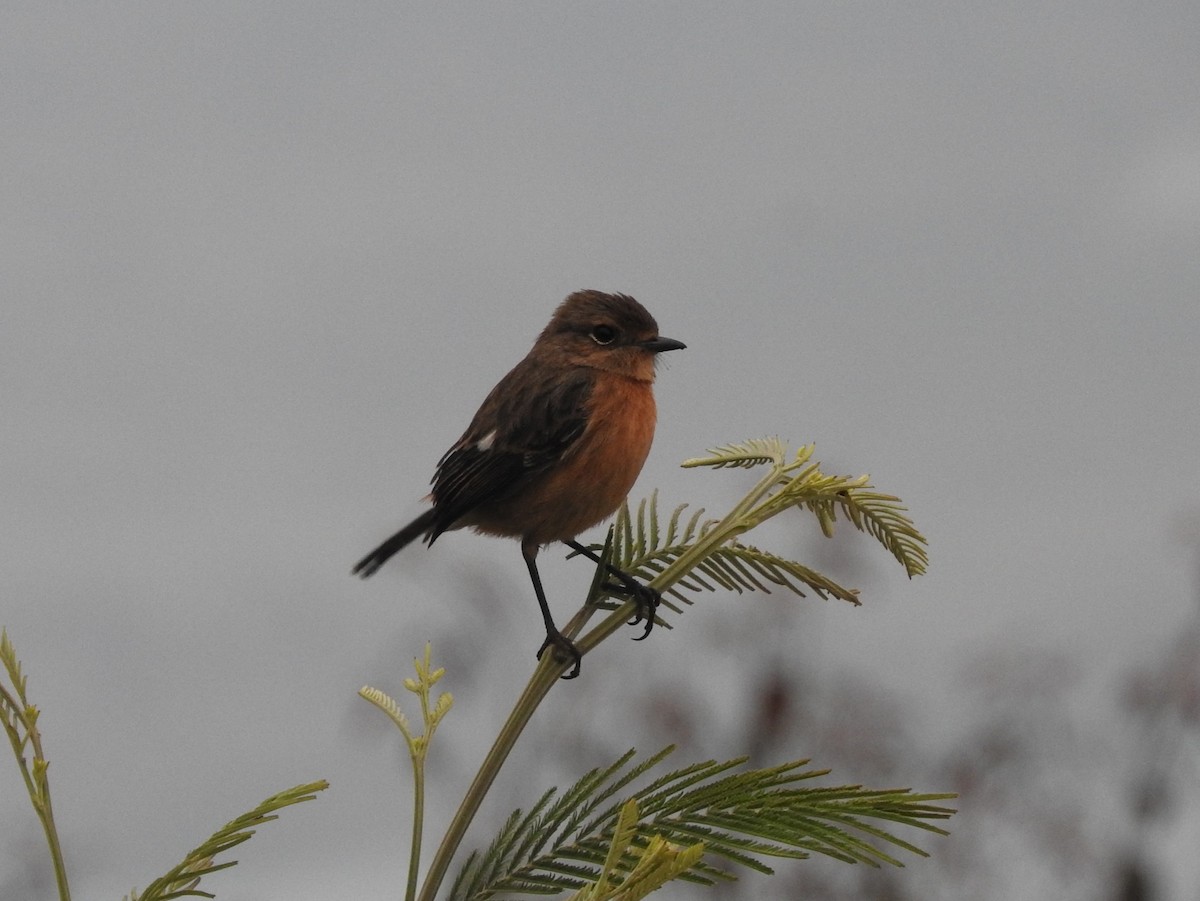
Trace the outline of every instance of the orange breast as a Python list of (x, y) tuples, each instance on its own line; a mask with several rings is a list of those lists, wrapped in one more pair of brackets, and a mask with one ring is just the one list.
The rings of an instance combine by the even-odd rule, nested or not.
[(600, 371), (589, 405), (588, 425), (565, 458), (519, 496), (507, 499), (503, 516), (498, 509), (478, 518), (476, 528), (480, 531), (532, 539), (540, 544), (570, 539), (611, 515), (628, 495), (642, 468), (652, 444), (656, 421), (656, 409), (651, 383)]

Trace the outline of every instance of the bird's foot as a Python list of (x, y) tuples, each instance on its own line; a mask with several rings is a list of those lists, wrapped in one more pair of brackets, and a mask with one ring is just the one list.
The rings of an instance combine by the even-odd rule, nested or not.
[(555, 630), (548, 633), (537, 654), (539, 661), (547, 648), (553, 647), (554, 660), (558, 663), (563, 664), (570, 662), (573, 664), (570, 670), (561, 677), (565, 679), (574, 679), (579, 675), (582, 655), (574, 643), (559, 632)]
[(604, 561), (596, 552), (574, 540), (564, 542), (577, 553), (586, 557), (594, 562), (605, 566), (609, 574), (615, 578), (618, 582), (606, 582), (601, 585), (603, 589), (612, 593), (628, 596), (636, 602), (637, 610), (634, 617), (628, 624), (635, 625), (643, 620), (646, 624), (643, 634), (634, 640), (641, 640), (647, 637), (654, 626), (658, 608), (661, 602), (661, 594), (655, 589), (638, 581), (636, 578), (613, 565)]
[(629, 621), (629, 625), (635, 625), (640, 622), (646, 622), (643, 634), (633, 640), (642, 640), (649, 635), (655, 623), (658, 608), (661, 602), (661, 594), (655, 589), (638, 581), (633, 577), (620, 570), (613, 569), (612, 574), (618, 579), (619, 583), (607, 582), (603, 587), (607, 590), (628, 596), (635, 601), (637, 608), (634, 618)]

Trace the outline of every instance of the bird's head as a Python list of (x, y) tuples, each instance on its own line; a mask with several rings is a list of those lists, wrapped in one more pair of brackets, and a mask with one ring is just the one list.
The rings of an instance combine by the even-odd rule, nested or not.
[(557, 308), (550, 322), (539, 336), (535, 349), (540, 353), (553, 354), (566, 362), (606, 370), (643, 381), (653, 381), (655, 356), (661, 352), (686, 348), (682, 342), (660, 336), (656, 321), (644, 307), (632, 297), (621, 294), (608, 294), (594, 290), (583, 290), (570, 295)]

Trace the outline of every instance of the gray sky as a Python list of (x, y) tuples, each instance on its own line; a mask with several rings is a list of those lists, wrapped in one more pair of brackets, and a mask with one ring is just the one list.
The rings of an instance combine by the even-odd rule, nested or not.
[[(158, 875), (221, 823), (278, 789), (325, 776), (334, 787), (263, 831), (212, 889), (232, 900), (268, 887), (295, 899), (393, 894), (409, 804), (392, 737), (353, 692), (365, 681), (394, 691), (429, 637), (460, 701), (442, 736), (454, 768), (474, 765), (488, 728), (517, 689), (485, 690), (527, 673), (541, 628), (515, 545), (460, 533), (404, 554), (370, 584), (350, 579), (349, 565), (418, 508), (434, 463), (567, 292), (587, 286), (637, 295), (668, 334), (689, 343), (659, 373), (659, 437), (637, 489), (720, 509), (749, 483), (742, 473), (682, 471), (675, 464), (716, 444), (767, 434), (817, 444), (817, 458), (902, 496), (931, 542), (931, 574), (910, 584), (882, 552), (865, 554), (862, 609), (800, 601), (796, 645), (820, 664), (881, 675), (938, 719), (967, 660), (996, 643), (1071, 649), (1097, 682), (1157, 646), (1194, 604), (1194, 561), (1180, 534), (1200, 506), (1200, 76), (1196, 4), (876, 4), (332, 5), (244, 3), (31, 6), (8, 10), (0, 37), (0, 253), (1, 617), (25, 662), (48, 746), (55, 797), (78, 897), (115, 898)], [(584, 675), (617, 697), (644, 660), (691, 667), (687, 636), (767, 601), (706, 596), (673, 631), (640, 644), (616, 642), (585, 662)], [(0, 765), (0, 883), (41, 850), (12, 764)], [(543, 571), (562, 615), (587, 581), (580, 567), (548, 553)], [(454, 666), (474, 661), (488, 676), (454, 684)], [(782, 525), (764, 543), (809, 547)], [(789, 634), (775, 631), (768, 652), (789, 654)], [(548, 703), (570, 706), (570, 685)]]

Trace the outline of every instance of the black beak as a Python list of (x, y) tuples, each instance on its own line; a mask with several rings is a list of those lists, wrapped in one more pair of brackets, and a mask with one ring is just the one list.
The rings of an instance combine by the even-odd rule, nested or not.
[(654, 353), (656, 353), (687, 348), (684, 343), (674, 339), (662, 337), (658, 337), (647, 341), (640, 342), (640, 347)]

